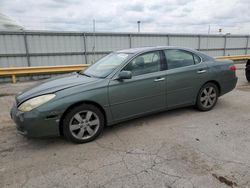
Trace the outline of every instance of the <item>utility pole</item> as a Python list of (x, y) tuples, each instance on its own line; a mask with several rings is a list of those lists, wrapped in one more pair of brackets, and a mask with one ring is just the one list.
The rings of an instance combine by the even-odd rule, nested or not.
[(93, 33), (95, 33), (95, 19), (93, 19)]
[(219, 28), (219, 34), (222, 34), (222, 28)]
[(140, 25), (141, 21), (137, 21), (138, 27), (138, 34), (140, 31)]

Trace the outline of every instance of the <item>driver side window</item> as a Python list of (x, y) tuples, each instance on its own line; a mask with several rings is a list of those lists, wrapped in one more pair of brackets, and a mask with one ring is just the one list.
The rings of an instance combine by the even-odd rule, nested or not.
[(154, 51), (156, 52), (151, 52), (140, 55), (133, 59), (123, 70), (127, 71), (131, 71), (132, 75), (132, 76), (136, 76), (149, 73), (156, 72), (160, 71), (161, 69), (160, 52), (158, 51)]

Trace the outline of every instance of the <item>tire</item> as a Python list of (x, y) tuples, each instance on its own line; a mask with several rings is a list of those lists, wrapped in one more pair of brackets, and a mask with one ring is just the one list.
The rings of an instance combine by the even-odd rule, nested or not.
[(247, 65), (249, 66), (245, 69), (245, 73), (247, 81), (250, 82), (250, 65)]
[(204, 85), (203, 85), (198, 94), (196, 102), (196, 108), (201, 111), (208, 111), (212, 109), (216, 104), (218, 99), (219, 93), (218, 87), (214, 84), (212, 83), (208, 83)]
[(72, 142), (81, 144), (82, 143), (86, 143), (91, 141), (95, 139), (102, 133), (104, 126), (105, 121), (104, 120), (104, 116), (100, 109), (93, 105), (85, 104), (81, 105), (73, 108), (67, 113), (62, 122), (63, 122), (63, 132), (66, 139)]

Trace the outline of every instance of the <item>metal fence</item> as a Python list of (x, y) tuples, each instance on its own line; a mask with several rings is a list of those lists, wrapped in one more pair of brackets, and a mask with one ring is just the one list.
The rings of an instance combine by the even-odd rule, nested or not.
[[(0, 34), (0, 67), (31, 66), (65, 65), (72, 64), (89, 64), (93, 62), (112, 51), (129, 48), (148, 46), (179, 46), (193, 48), (212, 56), (235, 55), (247, 54), (250, 53), (250, 48), (249, 35), (208, 35), (186, 34), (174, 34), (122, 33), (100, 33), (78, 32), (46, 32), (36, 31), (14, 32), (8, 32), (2, 31)], [(7, 81), (6, 78), (0, 78), (0, 82)], [(24, 76), (19, 79), (30, 79), (30, 77)], [(34, 78), (40, 77), (44, 77), (44, 75), (34, 76)]]

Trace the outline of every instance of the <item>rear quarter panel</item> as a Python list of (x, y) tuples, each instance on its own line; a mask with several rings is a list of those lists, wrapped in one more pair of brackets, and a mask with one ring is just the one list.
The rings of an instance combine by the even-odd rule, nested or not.
[(215, 61), (210, 61), (206, 62), (207, 66), (208, 66), (211, 77), (210, 79), (215, 81), (219, 83), (220, 87), (220, 95), (222, 95), (228, 92), (229, 92), (235, 88), (237, 81), (237, 79), (235, 71), (229, 70), (229, 67), (233, 65), (234, 64), (233, 61), (229, 60), (213, 60)]

